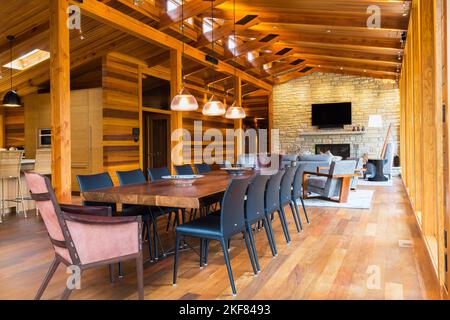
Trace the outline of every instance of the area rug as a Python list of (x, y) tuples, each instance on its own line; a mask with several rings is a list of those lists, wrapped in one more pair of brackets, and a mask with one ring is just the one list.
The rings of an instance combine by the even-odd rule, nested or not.
[(358, 181), (358, 186), (369, 186), (386, 187), (391, 187), (393, 186), (393, 182), (392, 179), (388, 180), (389, 181), (375, 182), (370, 181), (366, 180), (360, 179)]
[[(359, 190), (355, 191), (351, 191), (349, 194), (348, 203), (339, 203), (322, 199), (317, 198), (305, 199), (305, 206), (310, 207), (330, 207), (341, 208), (364, 209), (370, 209), (373, 196), (375, 190)], [(298, 205), (301, 205), (300, 199), (297, 202)]]

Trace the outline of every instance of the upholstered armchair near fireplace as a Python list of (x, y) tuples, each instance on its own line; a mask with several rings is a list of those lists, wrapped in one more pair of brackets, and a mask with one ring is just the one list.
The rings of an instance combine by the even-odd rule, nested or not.
[[(31, 196), (35, 201), (45, 225), (55, 254), (54, 259), (34, 299), (40, 299), (57, 268), (62, 263), (68, 266), (78, 267), (81, 273), (87, 269), (102, 266), (109, 266), (111, 279), (113, 282), (113, 264), (119, 262), (132, 259), (136, 261), (138, 293), (139, 299), (143, 299), (143, 267), (142, 244), (142, 221), (140, 216), (112, 217), (110, 207), (88, 207), (69, 205), (59, 205), (57, 201), (49, 179), (37, 173), (24, 173)], [(72, 289), (66, 286), (60, 299), (68, 299)]]
[(345, 161), (332, 162), (328, 173), (320, 172), (320, 168), (317, 172), (307, 171), (303, 172), (303, 198), (307, 200), (311, 193), (315, 194), (320, 197), (335, 201), (335, 198), (338, 198), (337, 202), (344, 203), (348, 201), (348, 195), (352, 179), (359, 175), (355, 173), (356, 161), (352, 160), (343, 160)]

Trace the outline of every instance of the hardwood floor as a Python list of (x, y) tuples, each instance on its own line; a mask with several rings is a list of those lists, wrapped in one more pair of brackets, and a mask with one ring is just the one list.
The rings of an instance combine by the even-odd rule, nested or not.
[[(230, 254), (238, 293), (236, 297), (232, 297), (227, 274), (222, 255), (216, 244), (211, 247), (209, 265), (201, 270), (199, 266), (198, 255), (190, 250), (181, 254), (177, 286), (172, 286), (173, 257), (168, 258), (144, 268), (145, 294), (146, 299), (373, 299), (439, 299), (439, 290), (432, 267), (421, 239), (400, 180), (395, 178), (394, 187), (376, 187), (371, 210), (327, 208), (308, 208), (312, 220), (300, 234), (296, 233), (291, 213), (287, 212), (293, 243), (287, 247), (278, 219), (273, 223), (279, 254), (274, 260), (271, 255), (264, 231), (257, 232), (255, 236), (262, 272), (254, 278), (243, 240), (237, 237), (232, 240)], [(42, 222), (32, 214), (27, 219), (15, 216), (7, 217), (0, 227), (0, 299), (32, 299), (50, 264), (53, 254)], [(88, 270), (82, 277), (81, 290), (75, 290), (70, 299), (137, 299), (137, 293), (134, 266), (131, 262), (125, 264), (125, 277), (110, 285), (107, 268)], [(61, 266), (44, 294), (44, 299), (58, 299), (63, 290), (68, 275)], [(170, 246), (172, 239), (172, 230), (167, 234), (161, 230), (166, 247)], [(376, 276), (379, 271), (379, 282)]]

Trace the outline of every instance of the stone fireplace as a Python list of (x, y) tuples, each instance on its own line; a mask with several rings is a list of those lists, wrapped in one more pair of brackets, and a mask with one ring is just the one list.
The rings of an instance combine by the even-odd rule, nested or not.
[(315, 152), (316, 154), (325, 153), (329, 151), (334, 155), (336, 156), (340, 156), (344, 159), (349, 158), (351, 155), (351, 145), (349, 144), (316, 144), (315, 147)]

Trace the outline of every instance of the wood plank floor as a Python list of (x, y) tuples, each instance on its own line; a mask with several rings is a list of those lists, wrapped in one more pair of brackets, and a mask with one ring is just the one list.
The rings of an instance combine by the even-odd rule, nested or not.
[[(287, 247), (278, 219), (274, 223), (279, 255), (273, 260), (264, 231), (255, 234), (262, 271), (257, 277), (253, 275), (243, 240), (238, 237), (232, 240), (230, 253), (238, 293), (237, 297), (232, 296), (222, 254), (216, 244), (211, 248), (209, 265), (201, 270), (198, 266), (198, 255), (191, 250), (181, 254), (178, 283), (175, 287), (171, 284), (173, 261), (171, 257), (145, 267), (145, 299), (439, 299), (439, 290), (432, 267), (420, 238), (407, 198), (399, 178), (395, 178), (394, 187), (376, 187), (371, 210), (324, 208), (308, 208), (313, 221), (299, 234), (296, 233), (292, 215), (287, 212), (293, 243)], [(8, 216), (0, 227), (0, 299), (32, 299), (47, 270), (53, 256), (43, 223), (33, 215), (28, 218)], [(125, 277), (110, 285), (107, 268), (91, 270), (82, 275), (81, 289), (74, 292), (70, 299), (133, 299), (137, 298), (134, 263), (125, 263)], [(44, 299), (57, 299), (63, 290), (68, 276), (61, 265), (44, 295)], [(168, 248), (173, 239), (171, 230), (167, 235), (163, 231), (163, 240)]]

